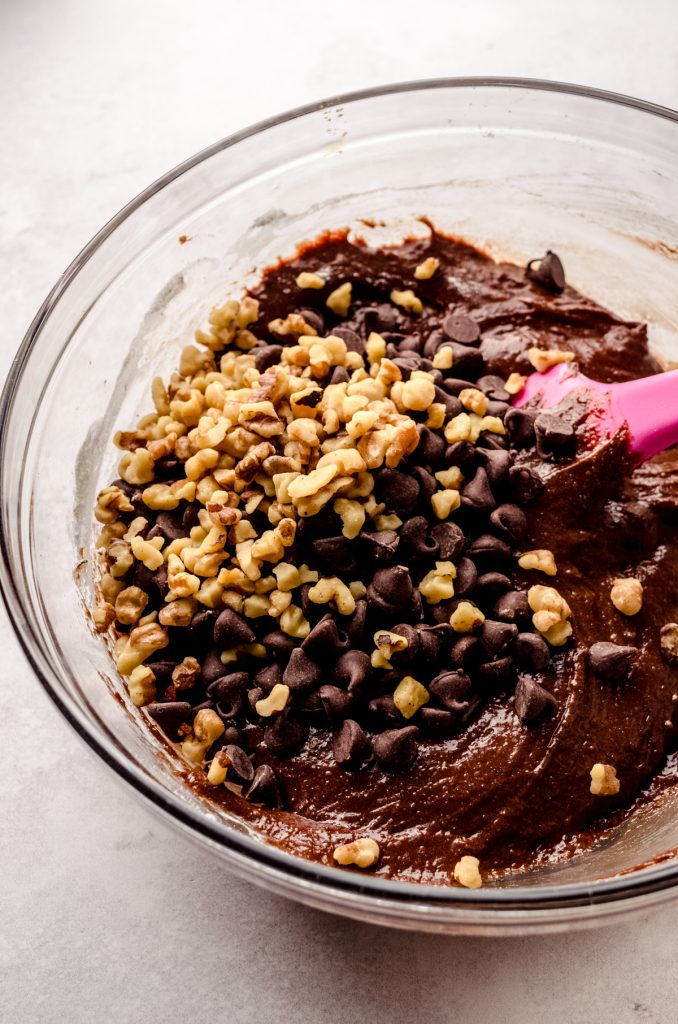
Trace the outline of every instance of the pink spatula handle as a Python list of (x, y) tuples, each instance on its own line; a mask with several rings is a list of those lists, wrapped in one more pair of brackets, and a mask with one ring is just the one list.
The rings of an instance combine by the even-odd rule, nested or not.
[(630, 448), (644, 460), (673, 445), (678, 443), (678, 369), (644, 378), (610, 386), (611, 400), (610, 410), (618, 418), (628, 423), (630, 438)]

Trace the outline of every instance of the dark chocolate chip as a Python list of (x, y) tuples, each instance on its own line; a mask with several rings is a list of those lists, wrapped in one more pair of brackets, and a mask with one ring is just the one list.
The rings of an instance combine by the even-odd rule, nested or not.
[(450, 394), (439, 385), (435, 386), (434, 402), (444, 406), (446, 416), (451, 418), (459, 414), (462, 410), (462, 406), (460, 400), (456, 397)]
[(256, 703), (260, 700), (264, 699), (266, 695), (263, 689), (259, 687), (254, 687), (247, 692), (247, 700), (252, 711), (256, 714)]
[(349, 639), (346, 633), (340, 629), (332, 615), (328, 613), (320, 619), (302, 643), (301, 648), (310, 658), (317, 662), (321, 661), (334, 660), (349, 647)]
[(418, 625), (416, 629), (419, 639), (419, 655), (429, 671), (435, 670), (449, 649), (454, 637), (454, 632), (448, 621), (434, 625)]
[(420, 500), (424, 501), (428, 503), (438, 488), (438, 483), (433, 475), (426, 469), (422, 466), (413, 466), (411, 472), (414, 479), (418, 482), (420, 489)]
[(401, 651), (395, 651), (390, 658), (392, 664), (397, 668), (403, 667), (412, 663), (418, 655), (420, 647), (420, 636), (419, 631), (422, 627), (413, 625), (408, 623), (401, 623), (391, 628), (391, 632), (403, 637), (407, 642), (407, 647)]
[(459, 560), (457, 567), (457, 575), (454, 582), (455, 595), (459, 596), (463, 596), (467, 595), (473, 591), (477, 581), (478, 574), (475, 563), (468, 558), (464, 557)]
[(438, 548), (439, 558), (444, 561), (455, 560), (463, 549), (465, 542), (465, 537), (460, 527), (456, 524), (449, 522), (439, 523), (432, 527), (430, 533)]
[(346, 573), (351, 573), (356, 566), (355, 549), (351, 541), (342, 535), (332, 537), (319, 538), (314, 541), (314, 551), (321, 563), (322, 567), (333, 574)]
[(516, 668), (512, 657), (502, 657), (494, 660), (482, 663), (478, 668), (476, 672), (476, 677), (485, 685), (489, 687), (506, 687), (512, 684), (515, 678), (516, 672)]
[(543, 458), (548, 458), (554, 454), (564, 454), (572, 448), (575, 435), (573, 426), (555, 413), (549, 412), (540, 412), (535, 421), (535, 429), (537, 452)]
[(245, 783), (252, 782), (255, 774), (251, 759), (239, 745), (229, 744), (221, 748), (230, 762), (228, 767), (227, 776), (235, 775), (239, 783)]
[(506, 503), (497, 507), (490, 515), (490, 521), (502, 536), (519, 543), (524, 537), (527, 529), (527, 521), (524, 513), (518, 505)]
[(402, 609), (412, 597), (413, 589), (412, 581), (406, 566), (399, 565), (377, 571), (367, 589), (367, 597), (369, 601), (373, 602), (376, 608), (387, 612)]
[(350, 713), (353, 703), (353, 699), (350, 693), (334, 685), (324, 684), (318, 691), (321, 702), (328, 720), (331, 725), (336, 725), (343, 721)]
[(520, 628), (530, 624), (532, 613), (527, 598), (526, 592), (520, 591), (512, 591), (499, 597), (494, 606), (492, 614), (495, 619), (510, 623), (516, 623)]
[(563, 293), (566, 283), (564, 269), (560, 258), (552, 250), (547, 250), (545, 256), (538, 259), (534, 259), (529, 262), (525, 272), (527, 277), (542, 288), (555, 294)]
[(393, 727), (403, 727), (405, 721), (396, 706), (392, 694), (385, 694), (371, 700), (368, 705), (368, 711), (376, 728)]
[(400, 316), (396, 308), (392, 305), (388, 303), (382, 303), (374, 306), (367, 307), (362, 310), (362, 314), (366, 324), (375, 329), (379, 328), (386, 331), (391, 330), (397, 327), (400, 321)]
[(199, 518), (199, 513), (203, 510), (203, 506), (198, 501), (188, 504), (184, 511), (182, 518), (182, 524), (186, 535), (189, 535), (191, 529), (200, 525)]
[(311, 688), (319, 683), (322, 677), (322, 671), (319, 665), (309, 657), (302, 646), (293, 651), (283, 674), (283, 682), (292, 692)]
[(333, 678), (336, 683), (347, 688), (352, 692), (359, 690), (372, 674), (370, 656), (359, 650), (350, 650), (341, 656), (334, 667)]
[[(446, 449), (444, 459), (445, 463), (450, 466), (458, 466), (466, 476), (473, 470), (476, 463), (478, 449), (468, 441), (459, 441), (449, 445)], [(469, 382), (462, 382), (467, 386)]]
[[(154, 674), (158, 689), (163, 689), (172, 682), (172, 676), (178, 662), (174, 660), (166, 659), (159, 657), (158, 660), (149, 659), (146, 663), (152, 670)], [(224, 673), (224, 665), (219, 660), (220, 676)]]
[[(443, 736), (448, 735), (457, 729), (460, 723), (460, 715), (450, 710), (425, 706), (419, 712), (419, 724), (422, 730), (433, 736)], [(459, 706), (467, 711), (468, 705), (464, 704)]]
[(481, 627), (480, 640), (489, 655), (494, 657), (503, 654), (519, 633), (517, 625), (501, 621), (486, 619)]
[(309, 326), (316, 330), (319, 336), (324, 336), (325, 332), (325, 319), (322, 313), (315, 309), (309, 308), (303, 308), (299, 310), (299, 312)]
[(133, 584), (141, 589), (152, 598), (155, 594), (162, 601), (169, 591), (169, 587), (167, 579), (167, 566), (163, 565), (159, 569), (152, 571), (147, 568), (143, 563), (136, 563), (133, 579)]
[(492, 401), (507, 403), (510, 402), (511, 397), (505, 389), (505, 383), (503, 379), (496, 375), (482, 375), (476, 382), (475, 386), (479, 389)]
[(275, 685), (282, 684), (283, 680), (283, 671), (281, 665), (276, 662), (271, 662), (255, 674), (253, 681), (255, 686), (262, 689), (266, 693), (270, 693)]
[(175, 515), (168, 512), (159, 512), (152, 528), (145, 537), (150, 540), (160, 535), (168, 543), (186, 536), (186, 534), (180, 519)]
[(589, 649), (589, 662), (592, 669), (598, 676), (605, 680), (617, 681), (623, 679), (628, 675), (632, 659), (637, 655), (638, 651), (636, 647), (619, 645), (609, 642), (596, 642)]
[(405, 770), (411, 766), (416, 759), (418, 752), (417, 738), (420, 730), (415, 726), (409, 726), (404, 728), (388, 730), (374, 737), (372, 743), (374, 752), (382, 767), (389, 771)]
[(196, 613), (193, 617), (189, 628), (192, 642), (201, 648), (211, 646), (214, 633), (214, 627), (218, 614), (216, 611), (205, 609)]
[(490, 534), (482, 534), (473, 541), (469, 546), (467, 550), (468, 556), (472, 558), (476, 564), (489, 565), (508, 561), (511, 557), (511, 550), (509, 546), (500, 539)]
[(504, 420), (504, 424), (513, 447), (518, 448), (529, 447), (535, 443), (535, 421), (538, 414), (535, 409), (513, 408), (506, 413)]
[(303, 746), (308, 736), (308, 726), (297, 718), (292, 717), (287, 709), (274, 716), (272, 723), (264, 731), (264, 740), (268, 749), (273, 753), (282, 757), (290, 756), (298, 752)]
[(151, 703), (146, 705), (144, 710), (153, 718), (168, 737), (173, 740), (177, 740), (179, 727), (189, 721), (193, 714), (192, 705), (186, 701), (174, 701), (163, 703)]
[(348, 351), (364, 354), (365, 350), (365, 345), (358, 333), (348, 327), (338, 326), (332, 329), (332, 335), (339, 337), (343, 340)]
[(417, 429), (419, 437), (419, 442), (415, 451), (414, 458), (422, 464), (433, 466), (440, 462), (444, 457), (446, 445), (444, 439), (428, 427), (422, 424), (418, 424)]
[(478, 467), (473, 478), (464, 485), (461, 492), (461, 504), (477, 511), (488, 511), (495, 508), (496, 503), (490, 485), (487, 473), (484, 468)]
[(446, 336), (455, 342), (463, 344), (474, 344), (480, 337), (480, 328), (477, 322), (470, 316), (462, 313), (458, 314), (451, 314), (445, 317), (442, 322), (442, 328)]
[(428, 686), (430, 693), (447, 709), (458, 712), (461, 705), (465, 702), (471, 688), (471, 681), (468, 675), (462, 670), (452, 671), (444, 670), (432, 679)]
[(354, 768), (365, 762), (370, 756), (370, 742), (360, 725), (354, 719), (346, 719), (334, 735), (332, 742), (332, 750), (335, 761), (343, 768)]
[(214, 642), (223, 648), (230, 648), (237, 645), (253, 643), (256, 638), (254, 633), (243, 617), (228, 607), (218, 615), (214, 628)]
[(399, 545), (399, 535), (394, 531), (388, 530), (371, 533), (363, 532), (358, 536), (361, 546), (372, 566), (379, 567), (390, 565), (393, 560)]
[(429, 526), (428, 521), (421, 515), (407, 520), (400, 529), (400, 538), (404, 544), (413, 551), (420, 555), (433, 558), (438, 557), (439, 553), (439, 547), (437, 541), (428, 534)]
[(550, 653), (546, 641), (536, 633), (524, 632), (518, 634), (512, 645), (512, 652), (514, 659), (519, 667), (528, 672), (540, 672), (545, 670), (550, 662)]
[(333, 368), (329, 383), (332, 385), (343, 383), (348, 383), (350, 380), (350, 376), (348, 370), (342, 366), (337, 366)]
[(282, 346), (273, 344), (265, 344), (255, 347), (253, 353), (256, 368), (261, 374), (279, 362), (282, 352)]
[(220, 678), (225, 674), (225, 667), (219, 655), (219, 651), (212, 650), (207, 653), (201, 665), (201, 673), (204, 683), (208, 685)]
[(463, 669), (469, 672), (473, 672), (478, 665), (483, 652), (478, 637), (468, 635), (462, 637), (453, 644), (450, 653), (450, 665), (456, 669)]
[(542, 480), (538, 474), (533, 470), (524, 466), (512, 466), (509, 470), (509, 483), (514, 500), (523, 505), (532, 503), (537, 498), (543, 489), (544, 485)]
[(376, 489), (379, 500), (385, 503), (389, 511), (401, 516), (406, 516), (413, 511), (419, 499), (420, 489), (418, 481), (413, 477), (394, 469), (385, 468), (376, 475)]
[(502, 573), (494, 572), (487, 572), (477, 578), (474, 594), (477, 600), (486, 602), (490, 602), (497, 598), (497, 596), (506, 591), (510, 590), (512, 584), (509, 578)]
[(356, 607), (353, 614), (350, 618), (346, 628), (351, 644), (356, 645), (360, 645), (364, 639), (367, 616), (367, 602), (361, 599), (356, 602)]
[(280, 661), (287, 661), (292, 652), (297, 645), (294, 639), (280, 630), (276, 630), (267, 634), (263, 637), (262, 642), (271, 656)]
[(261, 804), (274, 808), (282, 808), (282, 801), (275, 773), (269, 765), (263, 764), (258, 767), (254, 773), (253, 779), (251, 784), (244, 794), (247, 800), (252, 803)]
[(522, 722), (530, 722), (544, 715), (552, 713), (556, 707), (556, 701), (552, 694), (532, 679), (522, 677), (516, 686), (514, 705), (516, 714)]
[(462, 344), (450, 342), (448, 347), (452, 348), (454, 372), (458, 378), (464, 378), (468, 381), (474, 381), (485, 366), (483, 355), (477, 348)]

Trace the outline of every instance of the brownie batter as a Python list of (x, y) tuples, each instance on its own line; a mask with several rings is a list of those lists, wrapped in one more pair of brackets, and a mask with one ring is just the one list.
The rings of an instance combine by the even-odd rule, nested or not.
[[(496, 572), (509, 578), (511, 589), (524, 592), (535, 583), (555, 586), (570, 606), (573, 637), (564, 646), (550, 648), (551, 662), (542, 670), (509, 667), (507, 676), (475, 678), (468, 717), (446, 736), (421, 728), (416, 761), (404, 771), (385, 770), (377, 760), (347, 771), (332, 755), (332, 732), (309, 701), (309, 738), (293, 756), (276, 756), (264, 741), (262, 725), (252, 721), (241, 742), (275, 773), (284, 804), (282, 810), (254, 803), (228, 788), (207, 786), (201, 768), (190, 771), (191, 782), (288, 851), (330, 865), (334, 847), (362, 834), (376, 838), (382, 854), (374, 871), (383, 877), (449, 885), (458, 859), (469, 854), (479, 858), (483, 878), (529, 867), (538, 860), (570, 856), (589, 845), (609, 818), (631, 805), (660, 769), (675, 742), (678, 725), (678, 669), (663, 658), (658, 633), (678, 609), (677, 453), (671, 450), (636, 468), (630, 463), (625, 436), (601, 439), (590, 432), (582, 404), (572, 400), (561, 416), (574, 427), (572, 443), (547, 452), (522, 438), (519, 419), (508, 433), (516, 464), (544, 483), (542, 492), (524, 508), (528, 532), (519, 549), (550, 549), (559, 568), (555, 580), (517, 567), (515, 558), (476, 557), (478, 573)], [(268, 343), (282, 343), (268, 332), (268, 323), (298, 311), (324, 335), (334, 333), (361, 347), (373, 330), (383, 335), (392, 358), (411, 352), (431, 358), (443, 342), (453, 348), (454, 364), (447, 376), (474, 383), (480, 376), (533, 372), (525, 352), (530, 348), (570, 350), (583, 373), (602, 382), (624, 381), (660, 371), (648, 349), (645, 325), (621, 321), (562, 282), (492, 260), (467, 245), (431, 231), (431, 238), (376, 252), (340, 233), (303, 247), (294, 259), (271, 268), (251, 294), (261, 306), (252, 334)], [(604, 678), (590, 667), (590, 647), (603, 641), (634, 649), (623, 679)], [(638, 615), (624, 616), (610, 602), (612, 581), (625, 575), (642, 581), (644, 603)], [(553, 700), (535, 716), (517, 714), (514, 691), (523, 678), (537, 682)], [(621, 785), (617, 796), (592, 796), (590, 771), (594, 763), (614, 764)], [(352, 300), (347, 316), (337, 316), (326, 308), (327, 294), (344, 282), (352, 282)], [(424, 305), (419, 316), (389, 301), (393, 289), (413, 288)], [(297, 278), (301, 272), (317, 273), (327, 282), (322, 289), (298, 289)], [(433, 256), (440, 264), (430, 279), (415, 280), (415, 268)], [(407, 463), (417, 465), (416, 450)]]

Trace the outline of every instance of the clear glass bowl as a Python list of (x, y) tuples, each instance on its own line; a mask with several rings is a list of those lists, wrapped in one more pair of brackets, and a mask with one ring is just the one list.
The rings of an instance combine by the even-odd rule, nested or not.
[[(138, 794), (185, 833), (214, 850), (228, 868), (260, 885), (316, 906), (358, 918), (411, 928), (489, 934), (582, 926), (667, 900), (678, 893), (678, 864), (669, 854), (678, 844), (678, 788), (645, 810), (611, 839), (578, 859), (475, 891), (412, 885), (324, 867), (287, 855), (196, 797), (183, 782), (181, 770), (126, 702), (101, 639), (93, 635), (85, 611), (92, 595), (92, 508), (97, 491), (113, 476), (117, 459), (110, 440), (115, 428), (131, 424), (149, 405), (149, 380), (175, 366), (179, 350), (213, 305), (240, 288), (261, 268), (322, 231), (372, 219), (382, 237), (402, 236), (423, 213), (442, 229), (521, 262), (553, 246), (562, 255), (571, 283), (623, 315), (649, 321), (654, 345), (668, 358), (678, 357), (678, 114), (622, 97), (545, 82), (481, 79), (420, 82), (346, 96), (286, 114), (225, 140), (183, 164), (134, 200), (100, 232), (67, 270), (35, 317), (12, 367), (2, 398), (1, 445), (2, 555), (0, 577), (10, 616), (35, 672), (59, 710), (94, 751)], [(663, 855), (664, 862), (632, 870)]]

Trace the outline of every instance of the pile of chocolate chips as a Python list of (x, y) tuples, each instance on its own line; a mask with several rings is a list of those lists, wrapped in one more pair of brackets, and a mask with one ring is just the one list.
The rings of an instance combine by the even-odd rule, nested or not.
[[(206, 758), (225, 748), (230, 761), (229, 777), (241, 782), (249, 800), (280, 806), (282, 790), (270, 761), (295, 756), (314, 730), (331, 730), (333, 758), (345, 770), (376, 766), (387, 771), (405, 771), (416, 761), (419, 739), (440, 740), (464, 728), (490, 696), (514, 696), (515, 713), (526, 723), (552, 711), (556, 702), (538, 681), (551, 662), (550, 648), (533, 626), (526, 590), (514, 587), (515, 554), (527, 546), (525, 507), (536, 501), (543, 486), (540, 475), (515, 456), (521, 450), (535, 448), (543, 459), (573, 451), (573, 428), (550, 413), (512, 408), (502, 379), (488, 374), (479, 346), (480, 328), (469, 314), (451, 313), (426, 338), (394, 329), (394, 308), (389, 302), (354, 310), (351, 328), (302, 305), (297, 311), (319, 331), (341, 335), (349, 348), (363, 352), (369, 331), (380, 331), (387, 343), (387, 356), (398, 365), (405, 381), (413, 370), (426, 370), (433, 378), (437, 403), (443, 403), (450, 417), (463, 411), (458, 396), (471, 383), (488, 397), (487, 415), (501, 418), (507, 434), (482, 433), (476, 442), (446, 443), (442, 431), (425, 426), (426, 413), (411, 413), (418, 422), (419, 446), (398, 468), (376, 470), (375, 497), (403, 521), (398, 529), (373, 532), (366, 528), (352, 541), (341, 535), (342, 522), (330, 508), (299, 522), (295, 545), (286, 552), (285, 560), (349, 582), (360, 579), (368, 589), (349, 618), (308, 600), (309, 584), (301, 588), (301, 605), (312, 629), (302, 642), (284, 633), (268, 615), (250, 620), (230, 609), (197, 611), (189, 627), (169, 629), (170, 644), (146, 662), (154, 673), (159, 698), (145, 709), (174, 741), (200, 708), (215, 709), (227, 727)], [(161, 535), (169, 543), (197, 526), (200, 504), (183, 502), (178, 511), (154, 513), (142, 504), (140, 489), (116, 480), (135, 508), (122, 518), (144, 515), (152, 525), (146, 538)], [(461, 507), (443, 523), (432, 512), (430, 497), (437, 488), (434, 472), (455, 465), (462, 470)], [(457, 569), (454, 598), (431, 605), (421, 598), (417, 585), (438, 561), (452, 561)], [(429, 701), (408, 721), (394, 705), (393, 691), (405, 675), (414, 676), (429, 692)], [(165, 566), (153, 572), (137, 562), (127, 581), (151, 595), (147, 611), (160, 607), (168, 590)], [(253, 330), (262, 340), (253, 353), (261, 371), (276, 361), (286, 339), (267, 334), (266, 290), (259, 296), (265, 309)], [(373, 669), (374, 634), (385, 629), (407, 638), (407, 648), (390, 656), (392, 670)], [(465, 636), (454, 632), (448, 620), (461, 598), (473, 602), (486, 616), (481, 629)], [(254, 707), (279, 682), (288, 685), (291, 696), (283, 712), (263, 720)], [(188, 655), (200, 661), (201, 673), (189, 690), (178, 690), (171, 678), (175, 668)], [(267, 664), (243, 653), (236, 666), (222, 664), (220, 651), (258, 641), (267, 648)], [(548, 291), (563, 290), (551, 253), (541, 271), (529, 266), (527, 275)], [(156, 463), (156, 479), (175, 480), (181, 467), (170, 457)], [(454, 350), (451, 370), (435, 369), (432, 358), (445, 344)], [(258, 532), (269, 525), (261, 512), (249, 515)], [(333, 383), (349, 377), (342, 367), (330, 376)]]

